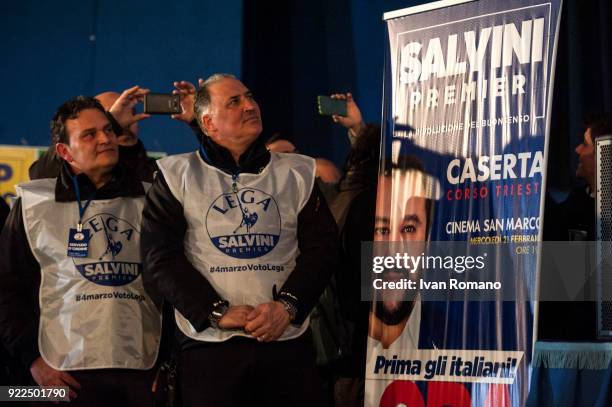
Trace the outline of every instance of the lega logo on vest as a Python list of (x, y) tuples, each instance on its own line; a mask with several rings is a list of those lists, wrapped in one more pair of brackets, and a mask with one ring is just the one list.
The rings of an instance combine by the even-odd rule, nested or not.
[(119, 286), (131, 283), (141, 274), (141, 266), (139, 254), (139, 231), (127, 221), (111, 214), (104, 213), (93, 216), (83, 222), (83, 227), (89, 229), (91, 234), (89, 242), (88, 258), (73, 258), (76, 268), (82, 276), (94, 283), (105, 286)]
[(262, 191), (251, 188), (243, 188), (234, 193), (221, 194), (208, 209), (206, 216), (206, 228), (213, 244), (223, 253), (235, 258), (247, 259), (260, 257), (271, 251), (279, 242), (281, 221), (278, 207), (273, 197)]

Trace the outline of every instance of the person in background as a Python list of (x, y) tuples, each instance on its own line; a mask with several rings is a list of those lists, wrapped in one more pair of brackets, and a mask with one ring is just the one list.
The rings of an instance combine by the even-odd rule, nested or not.
[[(563, 241), (572, 240), (595, 241), (595, 224), (596, 220), (595, 195), (596, 188), (595, 181), (595, 145), (597, 138), (607, 134), (612, 134), (612, 112), (588, 115), (584, 121), (585, 129), (582, 142), (574, 149), (578, 157), (578, 165), (576, 173), (577, 182), (564, 202), (555, 203), (549, 194), (547, 195), (543, 236), (544, 241)], [(540, 312), (538, 332), (539, 339), (556, 340), (597, 340), (596, 301), (574, 301), (570, 302), (556, 301), (541, 301), (540, 306)], [(558, 276), (543, 274), (544, 281), (558, 281)], [(552, 268), (543, 267), (543, 273), (552, 272)]]
[(341, 357), (334, 363), (335, 380), (334, 387), (335, 407), (362, 406), (364, 401), (364, 377), (367, 349), (368, 325), (371, 303), (361, 301), (361, 287), (360, 283), (361, 265), (361, 244), (365, 241), (373, 241), (374, 231), (380, 148), (380, 126), (364, 123), (360, 110), (351, 93), (336, 93), (330, 97), (347, 101), (347, 117), (333, 116), (332, 119), (347, 129), (351, 147), (347, 157), (342, 177), (338, 185), (338, 194), (330, 204), (330, 209), (337, 223), (342, 247), (342, 257), (341, 266), (336, 270), (334, 291), (339, 305), (341, 323), (336, 325), (344, 327), (336, 337), (343, 338), (342, 343), (338, 347), (342, 349)]
[[(341, 173), (334, 163), (329, 160), (322, 158), (315, 158), (316, 168), (316, 177), (317, 183), (323, 194), (328, 202), (331, 202), (337, 193), (337, 185), (341, 177)], [(266, 146), (269, 151), (279, 153), (299, 153), (299, 151), (291, 141), (281, 138), (280, 133), (276, 133), (266, 141)]]

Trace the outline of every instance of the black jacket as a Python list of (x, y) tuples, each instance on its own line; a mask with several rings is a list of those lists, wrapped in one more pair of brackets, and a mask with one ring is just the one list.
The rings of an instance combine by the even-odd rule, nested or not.
[(4, 200), (5, 199), (0, 198), (0, 231), (8, 216), (10, 209), (8, 205)]
[[(144, 267), (144, 282), (147, 289), (152, 285), (200, 332), (209, 326), (208, 318), (215, 302), (221, 299), (210, 283), (186, 258), (183, 243), (187, 225), (182, 206), (171, 193), (162, 174), (158, 172), (155, 182), (147, 195), (143, 216), (141, 244)], [(289, 293), (296, 298), (298, 313), (294, 322), (298, 324), (304, 321), (322, 292), (338, 262), (339, 247), (335, 222), (316, 184), (309, 199), (298, 216), (298, 243), (300, 254), (296, 260), (295, 268), (279, 291)], [(241, 156), (237, 165), (228, 150), (205, 138), (203, 142), (200, 157), (208, 163), (228, 173), (258, 173), (269, 163), (270, 155), (260, 138)]]
[(336, 273), (337, 290), (342, 316), (353, 324), (353, 331), (348, 355), (338, 362), (337, 371), (343, 377), (363, 377), (365, 371), (370, 303), (361, 301), (361, 243), (372, 241), (374, 236), (376, 200), (380, 145), (380, 127), (375, 125), (367, 125), (363, 130), (352, 147), (347, 158), (343, 178), (340, 182), (338, 195), (330, 205), (331, 210), (338, 225), (342, 250), (342, 262)]
[[(38, 343), (40, 267), (33, 254), (27, 239), (23, 221), (21, 200), (17, 199), (10, 213), (0, 238), (0, 338), (9, 352), (20, 360), (27, 368), (39, 356)], [(135, 197), (144, 195), (144, 189), (141, 182), (131, 177), (123, 167), (117, 166), (113, 171), (113, 179), (96, 191), (94, 199), (99, 200), (120, 197)], [(55, 197), (56, 202), (71, 202), (76, 200), (70, 170), (64, 165), (56, 182)], [(77, 178), (83, 199), (89, 199), (97, 189), (86, 175), (80, 174)], [(67, 228), (74, 226), (66, 224)]]

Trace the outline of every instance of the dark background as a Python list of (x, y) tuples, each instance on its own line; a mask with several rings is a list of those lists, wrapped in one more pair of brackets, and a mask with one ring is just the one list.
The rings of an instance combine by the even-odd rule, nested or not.
[[(55, 2), (25, 0), (0, 4), (0, 49), (4, 97), (0, 99), (0, 144), (31, 145), (48, 145), (48, 122), (59, 104), (77, 94), (93, 95), (109, 90), (120, 91), (133, 85), (139, 85), (158, 92), (171, 92), (173, 81), (184, 79), (194, 82), (215, 72), (230, 72), (241, 78), (255, 93), (262, 108), (266, 137), (278, 131), (295, 141), (302, 152), (328, 157), (340, 164), (346, 151), (345, 133), (338, 129), (333, 130), (330, 121), (317, 115), (315, 96), (336, 91), (354, 91), (367, 120), (376, 122), (380, 117), (384, 35), (383, 12), (418, 4), (425, 1), (316, 0), (279, 2), (230, 0), (220, 1), (177, 0), (172, 3), (160, 0), (63, 0)], [(188, 128), (166, 117), (154, 117), (142, 122), (140, 136), (149, 150), (179, 153), (195, 149), (195, 140)]]
[[(94, 95), (106, 91), (121, 91), (134, 85), (139, 85), (158, 92), (171, 92), (173, 81), (184, 79), (196, 81), (198, 77), (219, 71), (226, 71), (241, 75), (243, 29), (241, 0), (208, 1), (178, 0), (171, 2), (159, 0), (63, 0), (56, 1), (25, 0), (0, 2), (0, 47), (3, 96), (0, 101), (0, 144), (49, 145), (49, 122), (57, 107), (66, 100), (79, 94)], [(140, 134), (147, 149), (172, 153), (194, 150), (195, 139), (185, 126), (166, 117), (154, 117), (143, 122)]]
[[(172, 81), (183, 79), (194, 81), (218, 71), (237, 74), (255, 92), (263, 112), (265, 137), (278, 132), (294, 141), (302, 152), (331, 159), (341, 165), (348, 145), (344, 131), (316, 113), (316, 94), (353, 91), (367, 121), (380, 122), (385, 34), (383, 12), (421, 4), (427, 1), (321, 0), (276, 2), (231, 0), (215, 1), (178, 0), (171, 3), (159, 0), (65, 0), (54, 2), (24, 0), (19, 2), (1, 2), (0, 11), (0, 47), (3, 96), (0, 101), (0, 144), (44, 145), (48, 143), (48, 122), (58, 105), (76, 94), (94, 95), (107, 90), (120, 91), (136, 84), (161, 92), (170, 92)], [(577, 159), (573, 149), (583, 136), (582, 118), (588, 111), (612, 111), (611, 42), (612, 9), (607, 0), (573, 1), (564, 1), (556, 68), (549, 157), (549, 188), (561, 198), (573, 183)], [(141, 137), (149, 150), (177, 153), (194, 149), (196, 141), (187, 127), (166, 117), (154, 117), (142, 123)]]

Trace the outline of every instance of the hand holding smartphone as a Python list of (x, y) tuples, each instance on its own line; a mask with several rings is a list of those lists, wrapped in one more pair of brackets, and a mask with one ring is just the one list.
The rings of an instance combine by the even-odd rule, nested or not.
[(144, 113), (149, 114), (164, 114), (168, 115), (175, 114), (179, 114), (183, 111), (180, 102), (180, 94), (175, 94), (149, 93), (144, 96)]
[(329, 116), (336, 115), (346, 117), (347, 115), (347, 104), (346, 100), (338, 99), (332, 99), (331, 97), (318, 95), (317, 97), (318, 111), (320, 115)]

